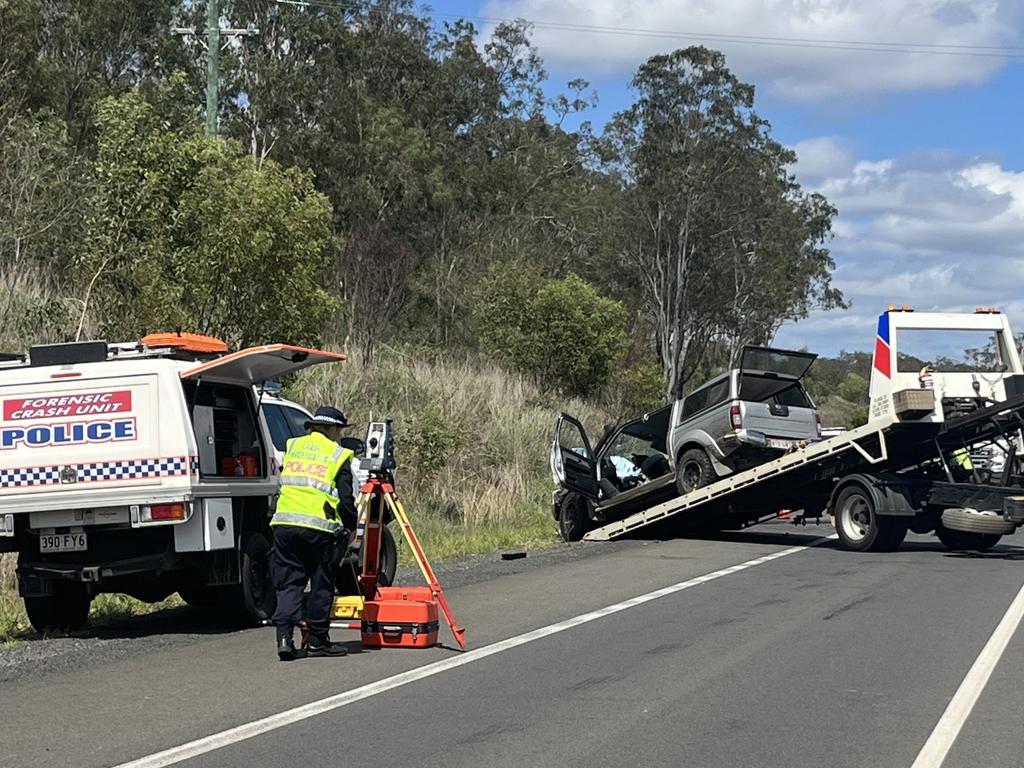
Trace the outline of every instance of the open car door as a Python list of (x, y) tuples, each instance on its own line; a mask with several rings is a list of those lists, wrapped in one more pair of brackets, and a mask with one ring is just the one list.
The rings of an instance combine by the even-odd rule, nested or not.
[(556, 422), (551, 452), (551, 468), (557, 482), (564, 488), (596, 501), (599, 494), (595, 459), (589, 440), (581, 423), (570, 415), (562, 414)]
[(814, 353), (748, 346), (744, 348), (740, 365), (741, 373), (756, 373), (781, 376), (798, 380), (802, 378), (818, 356)]
[(257, 385), (265, 381), (279, 378), (316, 364), (346, 361), (345, 355), (313, 349), (281, 344), (275, 344), (244, 349), (209, 361), (181, 373), (181, 379), (198, 378), (220, 380), (242, 384)]

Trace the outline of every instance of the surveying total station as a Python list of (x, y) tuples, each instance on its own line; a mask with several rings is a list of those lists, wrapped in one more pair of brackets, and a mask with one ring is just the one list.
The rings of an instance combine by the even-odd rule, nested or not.
[[(353, 596), (337, 596), (332, 607), (332, 627), (360, 629), (363, 645), (370, 647), (429, 647), (437, 644), (438, 612), (442, 613), (459, 647), (465, 649), (465, 630), (457, 625), (441, 586), (421, 546), (402, 503), (396, 494), (393, 470), (397, 468), (394, 450), (392, 420), (370, 423), (360, 466), (368, 471), (368, 477), (356, 499), (357, 521), (355, 535), (349, 545), (350, 549), (360, 552), (361, 571), (356, 578), (360, 594)], [(426, 587), (398, 587), (378, 584), (381, 558), (382, 532), (388, 512), (400, 525), (404, 538), (426, 582)]]

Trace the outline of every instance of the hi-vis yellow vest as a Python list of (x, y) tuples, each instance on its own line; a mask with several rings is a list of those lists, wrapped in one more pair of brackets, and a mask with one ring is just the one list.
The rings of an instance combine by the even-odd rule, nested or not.
[(306, 436), (289, 440), (284, 458), (281, 479), (281, 490), (271, 525), (291, 525), (335, 533), (341, 525), (336, 518), (339, 494), (334, 481), (339, 470), (354, 456), (353, 452), (340, 446), (321, 433), (315, 431)]

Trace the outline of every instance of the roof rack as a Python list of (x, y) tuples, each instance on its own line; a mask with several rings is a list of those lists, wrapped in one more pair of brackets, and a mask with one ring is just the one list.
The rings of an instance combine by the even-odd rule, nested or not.
[(223, 352), (217, 351), (198, 351), (167, 344), (152, 347), (140, 342), (126, 342), (110, 343), (103, 341), (92, 341), (33, 346), (27, 353), (0, 353), (0, 370), (57, 365), (66, 365), (88, 362), (102, 362), (120, 360), (165, 358), (189, 361), (202, 361), (222, 356)]

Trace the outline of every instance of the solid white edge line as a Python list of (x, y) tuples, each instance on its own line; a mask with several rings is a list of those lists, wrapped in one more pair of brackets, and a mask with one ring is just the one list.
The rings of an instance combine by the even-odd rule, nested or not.
[(1024, 617), (1024, 586), (1022, 586), (993, 633), (963, 680), (911, 767), (916, 768), (940, 768), (948, 754), (1015, 632)]
[(699, 576), (565, 620), (378, 681), (161, 751), (114, 767), (119, 768), (163, 768), (360, 701), (394, 689), (535, 641), (693, 587), (815, 547), (837, 536), (833, 535), (817, 539), (807, 544), (783, 550)]

